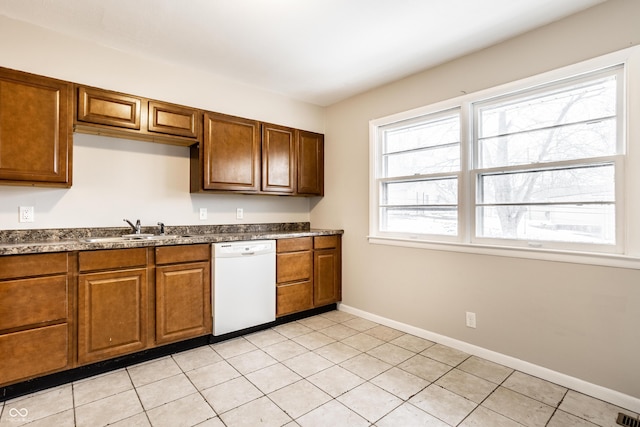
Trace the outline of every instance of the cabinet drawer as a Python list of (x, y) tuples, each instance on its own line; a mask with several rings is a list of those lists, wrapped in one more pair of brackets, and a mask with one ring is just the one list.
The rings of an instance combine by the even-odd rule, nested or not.
[(15, 328), (58, 320), (67, 320), (68, 310), (67, 276), (47, 277), (0, 282), (0, 330)]
[(276, 255), (276, 283), (285, 283), (294, 281), (298, 281), (310, 279), (312, 277), (313, 267), (313, 256), (311, 251), (306, 251), (302, 252), (282, 253)]
[(68, 324), (56, 325), (8, 334), (0, 335), (0, 354), (2, 354), (2, 362), (0, 366), (0, 384), (3, 384), (48, 373), (68, 367)]
[(92, 88), (78, 87), (77, 119), (80, 121), (119, 127), (123, 128), (140, 130), (141, 98), (131, 96)]
[(24, 277), (29, 277), (56, 274), (67, 274), (67, 261), (68, 257), (66, 253), (52, 253), (50, 254), (42, 254), (24, 255), (6, 256), (0, 257), (0, 280)]
[(312, 237), (299, 237), (301, 238), (280, 239), (276, 241), (276, 249), (277, 253), (310, 250), (312, 247)]
[(118, 269), (132, 267), (146, 266), (147, 262), (147, 248), (135, 248), (131, 249), (118, 249), (79, 252), (79, 271), (85, 271), (112, 269)]
[(277, 308), (276, 315), (280, 316), (313, 308), (313, 289), (312, 284), (309, 280), (304, 282), (295, 283), (284, 285), (277, 285)]
[(198, 137), (199, 126), (198, 126), (200, 115), (197, 110), (155, 101), (149, 101), (148, 108), (149, 117), (148, 118), (148, 131), (180, 136), (184, 136), (194, 138)]
[(156, 253), (156, 264), (163, 264), (178, 263), (198, 261), (209, 261), (210, 257), (211, 245), (207, 244), (202, 244), (198, 245), (189, 245), (167, 246), (158, 247), (155, 249)]
[(337, 248), (339, 245), (339, 235), (332, 235), (328, 236), (318, 236), (314, 237), (314, 249), (318, 249)]

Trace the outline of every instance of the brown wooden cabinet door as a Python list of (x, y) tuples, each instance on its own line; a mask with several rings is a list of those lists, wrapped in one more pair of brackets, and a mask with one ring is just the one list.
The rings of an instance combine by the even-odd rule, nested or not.
[(247, 192), (257, 192), (260, 188), (260, 129), (259, 122), (242, 118), (213, 113), (206, 113), (204, 119), (204, 139), (201, 150), (203, 190), (231, 190)]
[(204, 335), (212, 331), (212, 322), (210, 284), (210, 267), (208, 262), (190, 263), (156, 267), (156, 343), (161, 344)]
[(84, 364), (143, 349), (147, 343), (147, 296), (147, 269), (131, 269), (125, 270), (84, 274), (79, 275), (78, 294), (78, 364)]
[(329, 235), (325, 236), (317, 236), (313, 238), (314, 256), (314, 305), (317, 307), (337, 302), (341, 300), (341, 240), (341, 235)]
[(324, 249), (314, 251), (314, 306), (321, 306), (337, 302), (340, 298), (340, 266), (339, 251), (336, 249)]
[(79, 121), (105, 125), (137, 130), (141, 130), (141, 113), (142, 99), (138, 97), (113, 92), (95, 88), (82, 87), (78, 87), (77, 114)]
[(262, 183), (261, 188), (263, 192), (283, 193), (286, 194), (293, 193), (295, 189), (295, 169), (296, 165), (295, 158), (295, 129), (269, 124), (262, 124)]
[(0, 184), (71, 187), (72, 134), (72, 87), (71, 83), (56, 80), (21, 72), (0, 68)]
[(324, 135), (305, 131), (298, 131), (297, 140), (297, 193), (303, 195), (313, 195), (324, 196)]
[(156, 101), (149, 101), (148, 106), (148, 131), (155, 132), (171, 135), (182, 136), (193, 138), (197, 138), (199, 133), (199, 125), (201, 113), (194, 109)]

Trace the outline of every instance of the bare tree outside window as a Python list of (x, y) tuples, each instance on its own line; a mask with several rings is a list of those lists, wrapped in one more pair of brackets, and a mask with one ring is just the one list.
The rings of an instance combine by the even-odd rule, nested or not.
[[(520, 96), (477, 107), (478, 127), (477, 150), (479, 167), (491, 170), (478, 175), (477, 225), (476, 232), (478, 236), (512, 239), (548, 240), (602, 243), (615, 243), (615, 204), (614, 167), (612, 162), (591, 161), (616, 154), (617, 145), (616, 132), (616, 75), (578, 83), (524, 97)], [(506, 171), (494, 171), (504, 167)]]
[(440, 113), (402, 123), (395, 124), (384, 131), (383, 162), (383, 175), (390, 180), (382, 182), (381, 203), (382, 230), (419, 234), (458, 235), (458, 178), (457, 174), (460, 170), (460, 122), (459, 111)]

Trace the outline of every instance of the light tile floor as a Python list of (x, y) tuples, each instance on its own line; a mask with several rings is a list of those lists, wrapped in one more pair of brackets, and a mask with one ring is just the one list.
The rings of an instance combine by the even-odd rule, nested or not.
[(504, 427), (510, 426), (585, 427), (614, 427), (618, 411), (637, 416), (613, 405), (511, 369), (340, 311), (333, 311), (231, 340), (195, 349), (0, 403), (0, 427), (28, 425), (32, 427), (162, 426), (236, 427), (277, 426), (325, 427), (352, 426), (398, 427), (427, 426)]

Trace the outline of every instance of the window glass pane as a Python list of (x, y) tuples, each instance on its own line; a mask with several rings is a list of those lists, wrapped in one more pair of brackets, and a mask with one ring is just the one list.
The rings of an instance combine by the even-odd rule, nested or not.
[(460, 168), (460, 154), (459, 144), (414, 151), (383, 155), (383, 165), (384, 169), (383, 176), (388, 177), (395, 177), (421, 175), (432, 173), (442, 173), (458, 171)]
[(400, 208), (386, 208), (381, 208), (381, 231), (416, 234), (424, 234), (453, 236), (457, 235), (457, 208), (453, 207), (448, 207)]
[(515, 100), (510, 100), (484, 107), (479, 108), (480, 129), (478, 134), (479, 139), (499, 135), (574, 123), (595, 120), (616, 115), (616, 76), (612, 75), (594, 80), (579, 83), (527, 97), (520, 96)]
[(526, 205), (511, 206), (477, 207), (476, 232), (477, 237), (513, 239), (536, 241), (548, 241), (597, 244), (615, 244), (615, 207), (610, 204), (592, 204), (586, 205), (569, 204), (565, 205), (526, 206)]
[(480, 167), (495, 167), (589, 158), (616, 154), (616, 119), (604, 119), (597, 121), (581, 123), (557, 128), (544, 129), (536, 131), (494, 137), (478, 141)]
[(448, 144), (460, 142), (460, 124), (458, 114), (457, 115), (436, 119), (430, 119), (428, 116), (415, 119), (404, 125), (400, 124), (396, 124), (390, 125), (390, 129), (384, 130), (384, 135), (383, 154)]
[(446, 179), (403, 182), (391, 182), (383, 184), (383, 205), (457, 205), (457, 178)]
[(560, 169), (487, 175), (481, 175), (478, 179), (478, 203), (488, 204), (495, 203), (550, 203), (615, 201), (614, 165), (610, 164), (605, 165), (583, 166)]

